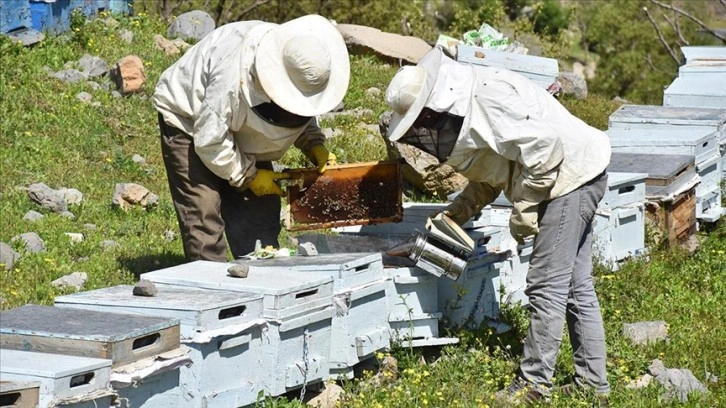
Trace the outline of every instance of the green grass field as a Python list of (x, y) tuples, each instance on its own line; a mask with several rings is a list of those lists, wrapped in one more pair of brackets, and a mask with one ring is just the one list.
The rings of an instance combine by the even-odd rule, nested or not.
[[(68, 36), (48, 39), (30, 49), (0, 39), (0, 164), (3, 172), (0, 187), (0, 241), (10, 243), (12, 237), (25, 232), (37, 232), (47, 244), (46, 253), (26, 254), (18, 241), (10, 245), (23, 255), (11, 270), (0, 272), (0, 304), (4, 310), (28, 303), (52, 304), (54, 297), (67, 292), (51, 287), (50, 281), (76, 271), (88, 273), (87, 289), (134, 282), (138, 274), (183, 262), (181, 241), (166, 239), (166, 231), (178, 231), (160, 152), (156, 116), (150, 98), (160, 73), (176, 59), (154, 48), (152, 36), (167, 31), (163, 23), (142, 14), (117, 20), (118, 26), (97, 20), (79, 27)], [(608, 368), (613, 390), (611, 404), (617, 407), (673, 406), (712, 407), (726, 406), (726, 345), (726, 282), (726, 222), (699, 234), (701, 249), (693, 255), (662, 251), (654, 245), (647, 260), (629, 263), (616, 273), (597, 270), (597, 287), (605, 318), (608, 341)], [(527, 321), (524, 310), (514, 305), (504, 313), (514, 330), (500, 336), (487, 329), (455, 333), (462, 343), (430, 354), (400, 345), (391, 352), (399, 360), (400, 378), (382, 385), (360, 379), (342, 383), (347, 392), (340, 404), (345, 407), (493, 407), (493, 393), (508, 383), (516, 366)], [(384, 91), (396, 68), (368, 56), (352, 56), (352, 80), (344, 102), (347, 108), (362, 107), (374, 112), (361, 118), (341, 117), (321, 125), (341, 129), (342, 135), (327, 142), (341, 163), (385, 159), (385, 146), (380, 136), (370, 138), (358, 123), (376, 124), (385, 107), (382, 95), (370, 96), (364, 91), (372, 86)], [(85, 82), (70, 85), (49, 77), (45, 67), (57, 72), (86, 53), (100, 57), (111, 64), (127, 54), (137, 54), (145, 63), (147, 81), (144, 93), (115, 99), (107, 89), (95, 90)], [(638, 391), (625, 388), (629, 382), (645, 373), (652, 359), (662, 359), (668, 368), (688, 368), (711, 391), (705, 395), (693, 395), (686, 404), (659, 400), (665, 389), (656, 383)], [(41, 182), (55, 189), (63, 187), (79, 189), (85, 196), (82, 204), (68, 208), (77, 217), (73, 220), (43, 211), (28, 199), (27, 186)], [(115, 183), (139, 183), (159, 196), (159, 206), (149, 210), (135, 208), (124, 212), (111, 204)], [(622, 324), (646, 320), (666, 320), (671, 340), (646, 346), (632, 346), (622, 335)], [(595, 126), (605, 128), (608, 116), (618, 105), (602, 98), (592, 97), (585, 101), (564, 101), (574, 113)], [(557, 367), (556, 382), (563, 383), (573, 373), (570, 347), (565, 338)], [(550, 407), (590, 407), (591, 395), (568, 397), (555, 394)], [(291, 167), (308, 166), (300, 152), (290, 151), (281, 162)], [(265, 401), (265, 407), (298, 406), (299, 401), (278, 398)], [(28, 210), (42, 211), (46, 217), (34, 223), (21, 220)], [(81, 90), (92, 94), (97, 106), (79, 101), (76, 96)], [(66, 232), (83, 232), (85, 241), (72, 244)], [(122, 28), (135, 33), (130, 45), (118, 36)], [(115, 240), (119, 246), (104, 250), (103, 240)], [(146, 164), (138, 164), (131, 159), (135, 153), (146, 158)], [(707, 372), (719, 378), (714, 382), (707, 381)], [(96, 82), (110, 85), (108, 78)]]

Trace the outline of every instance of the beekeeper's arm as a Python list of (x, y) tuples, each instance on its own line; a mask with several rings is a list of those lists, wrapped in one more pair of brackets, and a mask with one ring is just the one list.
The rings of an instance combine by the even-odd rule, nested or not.
[(318, 125), (317, 118), (313, 118), (300, 136), (293, 144), (304, 153), (307, 158), (317, 165), (320, 173), (323, 173), (329, 165), (337, 165), (337, 157), (324, 146), (325, 136)]
[(564, 151), (558, 132), (550, 124), (551, 118), (544, 117), (543, 112), (554, 110), (545, 109), (544, 103), (559, 103), (534, 85), (526, 83), (496, 83), (491, 87), (496, 89), (498, 105), (490, 108), (492, 128), (498, 148), (507, 159), (518, 162), (521, 166), (521, 172), (511, 183), (509, 198), (513, 204), (513, 211), (510, 220), (510, 230), (513, 237), (520, 243), (527, 237), (538, 234), (538, 204), (548, 198), (549, 193), (557, 178), (559, 167), (564, 157)]
[[(199, 95), (192, 95), (193, 103), (193, 118), (194, 122), (193, 135), (195, 150), (204, 164), (217, 176), (226, 180), (234, 187), (246, 187), (256, 175), (255, 157), (241, 152), (235, 144), (234, 138), (229, 129), (233, 109), (239, 109), (239, 99), (232, 105), (234, 97), (230, 94), (229, 90), (240, 86), (232, 76), (221, 73), (211, 73), (207, 75), (208, 81), (204, 89), (193, 91), (203, 93)], [(245, 111), (238, 114), (244, 115)]]
[(494, 201), (498, 196), (500, 191), (492, 187), (488, 184), (478, 182), (470, 181), (464, 189), (445, 209), (444, 213), (450, 217), (455, 222), (459, 225), (462, 225), (476, 214), (480, 212), (482, 208)]

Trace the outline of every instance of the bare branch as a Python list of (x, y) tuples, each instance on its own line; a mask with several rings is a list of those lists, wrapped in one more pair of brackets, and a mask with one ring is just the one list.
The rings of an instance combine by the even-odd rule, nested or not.
[(679, 21), (678, 14), (674, 13), (673, 21), (670, 20), (667, 15), (663, 15), (663, 17), (670, 25), (678, 37), (679, 41), (678, 45), (681, 46), (685, 45), (689, 45), (689, 43), (684, 37), (681, 30), (680, 26), (678, 22)]
[(680, 61), (673, 50), (663, 36), (661, 31), (657, 24), (648, 11), (647, 7), (643, 7), (643, 11), (649, 20), (656, 31), (659, 39), (670, 55), (677, 65), (680, 65)]
[[(653, 3), (661, 7), (672, 11), (690, 19), (702, 28), (702, 29), (723, 42), (726, 43), (726, 36), (723, 35), (705, 25), (701, 20), (683, 10), (671, 5), (663, 3), (657, 0), (649, 0)], [(724, 0), (720, 0), (722, 4), (726, 6), (726, 2)]]
[(724, 7), (726, 10), (726, 0), (720, 0), (720, 2)]
[(238, 15), (235, 20), (236, 21), (244, 20), (243, 19), (246, 15), (256, 8), (269, 2), (271, 0), (255, 0), (255, 2), (251, 5), (238, 14)]

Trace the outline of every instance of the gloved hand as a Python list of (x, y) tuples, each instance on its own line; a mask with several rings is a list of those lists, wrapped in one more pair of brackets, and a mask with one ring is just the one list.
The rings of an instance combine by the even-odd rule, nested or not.
[[(443, 212), (459, 225), (462, 225), (480, 211), (485, 206), (493, 202), (500, 192), (485, 183), (474, 182), (470, 181), (464, 189), (448, 206), (444, 208)], [(435, 213), (429, 217), (435, 217)]]
[(281, 196), (284, 196), (284, 192), (275, 181), (281, 179), (287, 179), (291, 176), (287, 173), (286, 173), (263, 169), (258, 169), (255, 177), (247, 186), (255, 195), (260, 196), (274, 194)]
[(337, 157), (332, 153), (323, 145), (317, 145), (310, 148), (308, 156), (313, 160), (318, 167), (318, 170), (321, 174), (325, 172), (328, 166), (337, 165)]
[(538, 205), (536, 204), (521, 201), (513, 204), (513, 208), (509, 223), (510, 232), (513, 238), (521, 245), (523, 244), (526, 237), (537, 235), (539, 233), (538, 222)]

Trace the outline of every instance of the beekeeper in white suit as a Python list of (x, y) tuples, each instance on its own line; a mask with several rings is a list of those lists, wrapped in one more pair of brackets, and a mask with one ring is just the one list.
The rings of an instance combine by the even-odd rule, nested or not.
[(505, 69), (461, 64), (448, 57), (438, 48), (434, 48), (415, 66), (404, 66), (392, 80), (386, 92), (386, 99), (393, 111), (387, 135), (388, 140), (410, 144), (430, 153), (468, 178), (469, 184), (444, 211), (456, 222), (462, 224), (502, 193), (514, 204), (509, 226), (512, 235), (520, 244), (529, 237), (534, 237), (526, 290), (532, 310), (531, 322), (516, 380), (498, 395), (508, 398), (522, 396), (529, 400), (548, 397), (564, 325), (567, 321), (574, 354), (576, 373), (574, 385), (592, 388), (605, 402), (609, 391), (605, 362), (605, 340), (602, 318), (591, 275), (591, 227), (593, 216), (606, 188), (606, 168), (610, 159), (610, 145), (605, 133), (589, 126), (571, 114), (546, 91), (523, 76)]
[(276, 246), (280, 228), (280, 197), (283, 193), (275, 181), (289, 176), (273, 170), (271, 162), (281, 158), (293, 144), (323, 171), (336, 162), (336, 157), (323, 146), (325, 138), (317, 124), (316, 116), (331, 110), (341, 102), (347, 90), (350, 74), (349, 57), (342, 36), (329, 20), (317, 15), (308, 15), (279, 25), (258, 21), (236, 22), (219, 27), (191, 48), (161, 75), (154, 94), (154, 104), (159, 113), (163, 157), (180, 228), (186, 259), (191, 260), (203, 259), (224, 262), (227, 258), (225, 235), (234, 259), (254, 251), (256, 239), (264, 246)]

